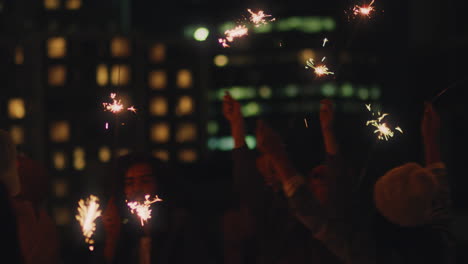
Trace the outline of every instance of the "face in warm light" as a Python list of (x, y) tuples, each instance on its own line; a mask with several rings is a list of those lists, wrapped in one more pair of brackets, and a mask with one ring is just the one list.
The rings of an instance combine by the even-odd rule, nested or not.
[(125, 175), (124, 190), (125, 195), (127, 200), (140, 200), (144, 199), (144, 196), (148, 194), (153, 196), (156, 192), (157, 186), (155, 178), (153, 169), (151, 165), (146, 163), (138, 163), (131, 166), (127, 171)]

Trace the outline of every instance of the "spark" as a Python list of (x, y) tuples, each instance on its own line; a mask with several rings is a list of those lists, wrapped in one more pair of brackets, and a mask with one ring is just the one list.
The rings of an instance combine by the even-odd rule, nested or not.
[(323, 45), (321, 46), (325, 47), (325, 45), (328, 41), (327, 37), (326, 39), (325, 37), (323, 40)]
[[(120, 112), (124, 109), (124, 105), (122, 104), (120, 99), (117, 100), (116, 97), (117, 97), (116, 93), (111, 93), (110, 96), (111, 100), (112, 98), (112, 103), (103, 102), (104, 111), (109, 111), (115, 114)], [(126, 108), (126, 110), (136, 113), (136, 110), (134, 106), (133, 106)]]
[(320, 76), (334, 74), (334, 73), (329, 71), (328, 67), (324, 64), (319, 65), (315, 65), (315, 63), (313, 59), (311, 58), (307, 60), (306, 63), (307, 64), (305, 68), (307, 69), (310, 68), (314, 69), (315, 74), (320, 77)]
[(327, 57), (323, 57), (321, 61), (324, 62), (326, 58)]
[(152, 209), (150, 209), (150, 205), (156, 202), (159, 202), (164, 201), (157, 196), (156, 195), (154, 199), (149, 199), (151, 195), (145, 195), (145, 202), (141, 203), (137, 201), (133, 202), (127, 202), (127, 204), (130, 208), (131, 209), (131, 213), (134, 214), (136, 213), (140, 219), (141, 225), (142, 226), (144, 226), (144, 223), (148, 221), (151, 217), (151, 213)]
[(109, 124), (110, 123), (106, 122), (105, 127), (106, 130), (108, 130), (109, 126)]
[(78, 203), (78, 213), (75, 217), (78, 222), (79, 222), (82, 229), (83, 234), (85, 238), (85, 242), (89, 245), (89, 250), (92, 251), (94, 250), (94, 240), (91, 238), (96, 228), (95, 220), (101, 216), (101, 211), (99, 208), (99, 198), (93, 195), (90, 195), (86, 200), (80, 199)]
[(275, 21), (275, 18), (267, 19), (265, 19), (271, 17), (271, 15), (265, 14), (264, 11), (261, 10), (257, 13), (252, 12), (251, 9), (247, 9), (247, 10), (251, 15), (250, 20), (255, 26), (256, 27), (267, 24), (268, 22)]
[(371, 12), (372, 12), (376, 9), (371, 5), (373, 4), (375, 0), (371, 0), (373, 1), (368, 5), (363, 5), (361, 6), (355, 5), (352, 11), (355, 16), (359, 15), (364, 16), (370, 17)]
[(228, 43), (227, 45), (227, 42), (233, 42), (235, 38), (239, 38), (244, 36), (248, 34), (248, 28), (244, 25), (240, 25), (232, 29), (230, 29), (225, 31), (225, 38), (222, 38), (218, 39), (218, 42), (224, 47), (230, 47)]
[(308, 128), (308, 123), (306, 118), (304, 118), (305, 127)]
[[(373, 132), (378, 134), (378, 139), (380, 140), (384, 140), (388, 141), (388, 139), (393, 137), (394, 135), (394, 131), (382, 120), (389, 114), (385, 113), (381, 114), (380, 112), (377, 112), (377, 118), (375, 119), (369, 120), (366, 122), (366, 126), (372, 125), (377, 129)], [(371, 108), (371, 104), (365, 104), (365, 105), (368, 110), (368, 111), (372, 111)], [(403, 130), (399, 127), (397, 127), (393, 128), (403, 134)], [(372, 113), (373, 117), (376, 114)]]

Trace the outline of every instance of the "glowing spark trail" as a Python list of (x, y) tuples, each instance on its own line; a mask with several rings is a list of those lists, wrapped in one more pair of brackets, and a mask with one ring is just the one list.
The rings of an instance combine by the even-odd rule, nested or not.
[(334, 74), (334, 73), (329, 71), (328, 67), (324, 64), (319, 65), (315, 65), (315, 63), (313, 59), (311, 58), (307, 60), (305, 68), (307, 69), (311, 68), (314, 69), (315, 74), (320, 77), (320, 76)]
[[(378, 134), (378, 139), (380, 140), (384, 140), (388, 141), (388, 139), (393, 137), (394, 135), (394, 131), (390, 128), (387, 125), (383, 120), (388, 115), (387, 113), (381, 114), (379, 111), (377, 114), (377, 118), (375, 119), (370, 120), (366, 122), (366, 126), (372, 125), (377, 129), (373, 132)], [(399, 127), (397, 127), (393, 128), (403, 134), (403, 130)], [(365, 104), (366, 108), (370, 111), (371, 111), (371, 105), (369, 104)], [(373, 117), (376, 114), (372, 113)]]
[(137, 201), (133, 202), (127, 202), (127, 204), (131, 210), (131, 213), (134, 214), (136, 213), (140, 219), (141, 225), (142, 226), (144, 226), (144, 223), (148, 221), (151, 217), (151, 213), (152, 209), (149, 208), (152, 203), (164, 201), (157, 196), (155, 196), (155, 198), (150, 200), (150, 195), (145, 195), (145, 202), (141, 203)]
[(375, 0), (371, 0), (373, 1), (368, 5), (363, 5), (361, 6), (355, 5), (352, 11), (355, 16), (359, 15), (364, 16), (370, 17), (371, 12), (372, 12), (376, 9), (371, 5), (373, 4)]
[(101, 211), (99, 208), (99, 200), (95, 195), (91, 195), (84, 201), (83, 199), (79, 200), (78, 205), (78, 213), (75, 217), (78, 221), (82, 229), (83, 234), (85, 238), (85, 242), (89, 245), (89, 250), (92, 251), (94, 250), (94, 240), (91, 238), (96, 228), (95, 220), (101, 215)]
[[(118, 101), (116, 98), (116, 93), (111, 93), (110, 96), (113, 102), (111, 103), (107, 103), (105, 102), (103, 103), (104, 111), (109, 111), (113, 113), (117, 113), (121, 112), (124, 108), (124, 105), (122, 104), (120, 98)], [(132, 107), (126, 108), (126, 110), (131, 111), (135, 113), (136, 111), (136, 110), (133, 105)]]
[(261, 10), (257, 13), (252, 12), (251, 9), (247, 9), (247, 11), (251, 14), (250, 21), (256, 26), (254, 27), (259, 27), (260, 25), (264, 25), (271, 21), (275, 21), (275, 18), (274, 18), (267, 20), (265, 19), (271, 17), (271, 15), (265, 14), (264, 11)]
[(218, 40), (220, 44), (224, 47), (231, 47), (226, 43), (229, 42), (233, 42), (235, 38), (239, 38), (244, 36), (248, 34), (248, 28), (244, 25), (240, 25), (232, 29), (230, 29), (225, 31), (225, 38), (221, 38)]
[(323, 44), (322, 46), (325, 47), (325, 44), (329, 41), (327, 40), (329, 39), (325, 38), (324, 37)]

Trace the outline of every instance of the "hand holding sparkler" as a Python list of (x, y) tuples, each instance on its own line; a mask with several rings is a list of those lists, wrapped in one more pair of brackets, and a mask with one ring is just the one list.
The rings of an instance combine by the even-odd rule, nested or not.
[(244, 120), (241, 112), (241, 108), (239, 102), (232, 98), (229, 92), (226, 91), (225, 95), (223, 99), (223, 112), (224, 116), (230, 123), (231, 129), (231, 133), (235, 144), (235, 148), (239, 148), (245, 145), (245, 129)]
[(440, 149), (438, 140), (439, 136), (440, 124), (440, 118), (438, 114), (434, 109), (432, 104), (426, 101), (424, 108), (424, 115), (422, 121), (421, 129), (425, 150), (426, 166), (441, 161)]

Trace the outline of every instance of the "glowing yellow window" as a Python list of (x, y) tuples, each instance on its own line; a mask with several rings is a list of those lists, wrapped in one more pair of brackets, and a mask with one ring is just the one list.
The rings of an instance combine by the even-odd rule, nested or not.
[(74, 149), (73, 154), (73, 167), (77, 170), (82, 170), (84, 169), (86, 165), (85, 156), (85, 151), (83, 148), (79, 147), (78, 147)]
[(130, 70), (128, 66), (126, 65), (115, 65), (112, 67), (111, 78), (112, 85), (118, 86), (119, 85), (125, 85), (129, 83), (130, 79)]
[(128, 57), (130, 54), (130, 44), (128, 39), (121, 37), (116, 37), (112, 39), (111, 44), (111, 53), (113, 57)]
[(51, 58), (61, 58), (65, 56), (66, 54), (66, 42), (64, 38), (60, 37), (52, 37), (54, 38), (50, 38), (49, 37), (47, 46), (48, 48), (48, 56)]
[(22, 47), (16, 47), (15, 52), (15, 63), (16, 65), (20, 65), (23, 64), (24, 60), (24, 52)]
[(56, 170), (62, 170), (66, 168), (67, 164), (67, 160), (65, 155), (64, 152), (60, 151), (57, 151), (53, 153), (52, 156), (53, 165)]
[(316, 60), (315, 55), (316, 55), (314, 51), (311, 49), (305, 49), (301, 51), (300, 51), (298, 55), (299, 63), (305, 65), (306, 61), (311, 58), (314, 58), (312, 59)]
[(46, 9), (55, 10), (53, 9), (58, 9), (60, 5), (60, 0), (44, 0), (44, 6)]
[(49, 132), (51, 141), (56, 143), (60, 143), (68, 141), (70, 136), (70, 132), (69, 123), (66, 121), (57, 121), (52, 123), (51, 123)]
[(181, 96), (178, 101), (176, 107), (176, 115), (180, 116), (192, 114), (194, 110), (194, 103), (192, 97), (188, 96)]
[(68, 185), (66, 181), (62, 179), (58, 180), (57, 179), (54, 183), (54, 192), (55, 196), (60, 198), (65, 197), (68, 193)]
[(185, 149), (180, 151), (179, 150), (178, 156), (180, 161), (190, 163), (188, 162), (193, 162), (197, 160), (198, 156), (196, 151), (192, 149)]
[(164, 61), (165, 57), (166, 51), (165, 45), (160, 43), (156, 43), (158, 44), (154, 44), (150, 49), (149, 54), (149, 58), (152, 62), (156, 63), (160, 63)]
[(8, 114), (9, 118), (14, 119), (21, 119), (25, 117), (26, 112), (25, 107), (24, 100), (20, 98), (13, 98), (8, 101)]
[(54, 66), (50, 66), (49, 69), (48, 81), (49, 85), (54, 86), (61, 86), (65, 84), (66, 78), (66, 67), (62, 65), (56, 65)]
[(157, 124), (153, 124), (151, 128), (151, 140), (158, 143), (164, 143), (168, 141), (169, 141), (170, 135), (170, 128), (168, 124), (166, 123), (161, 123)]
[(161, 70), (154, 70), (156, 71), (151, 71), (149, 74), (149, 85), (152, 89), (156, 90), (163, 89), (166, 87), (167, 83), (167, 76), (165, 71)]
[(197, 136), (197, 128), (195, 124), (191, 123), (181, 123), (183, 124), (179, 124), (176, 135), (176, 140), (179, 144), (180, 143), (188, 142), (196, 140)]
[(82, 2), (81, 4), (81, 0), (67, 0), (66, 4), (66, 8), (70, 10), (75, 10), (80, 9)]
[(121, 157), (129, 154), (130, 152), (131, 151), (127, 148), (122, 148), (118, 150), (117, 151), (117, 157)]
[(164, 97), (155, 97), (151, 99), (150, 106), (150, 112), (152, 115), (159, 116), (163, 116), (167, 114), (168, 110), (168, 103), (166, 98)]
[(105, 64), (101, 64), (97, 66), (96, 71), (96, 81), (98, 85), (103, 86), (107, 85), (108, 83), (109, 78), (108, 69), (106, 65)]
[(98, 152), (99, 160), (102, 162), (106, 162), (110, 161), (111, 157), (111, 151), (109, 147), (105, 146), (104, 146), (100, 148)]
[(13, 141), (16, 145), (23, 144), (24, 142), (24, 131), (22, 126), (16, 125), (12, 125), (10, 129), (10, 133)]
[(164, 150), (158, 149), (160, 150), (153, 150), (153, 152), (152, 153), (155, 158), (165, 161), (168, 161), (170, 157), (169, 156), (169, 151), (165, 150)]
[(185, 69), (181, 70), (180, 69), (177, 75), (177, 86), (180, 88), (190, 88), (192, 85), (192, 75), (190, 71)]

